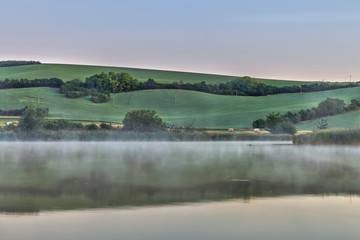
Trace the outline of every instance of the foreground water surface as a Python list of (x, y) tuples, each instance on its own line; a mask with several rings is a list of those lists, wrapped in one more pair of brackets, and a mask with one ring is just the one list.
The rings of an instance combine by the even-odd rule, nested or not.
[(211, 239), (356, 239), (360, 231), (356, 223), (360, 216), (360, 201), (358, 195), (360, 191), (360, 147), (294, 146), (285, 141), (274, 144), (267, 142), (112, 142), (68, 142), (64, 143), (38, 142), (27, 143), (15, 142), (0, 142), (0, 239)]

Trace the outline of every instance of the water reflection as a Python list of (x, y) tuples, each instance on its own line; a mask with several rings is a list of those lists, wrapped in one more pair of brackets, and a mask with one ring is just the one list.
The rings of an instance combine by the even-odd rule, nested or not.
[(349, 197), (336, 197), (298, 196), (294, 197), (266, 198), (254, 199), (250, 203), (239, 200), (234, 200), (218, 202), (206, 202), (191, 204), (170, 205), (157, 207), (141, 207), (126, 209), (105, 209), (59, 212), (42, 212), (37, 216), (8, 216), (0, 215), (0, 233), (1, 239), (12, 240), (19, 239), (30, 239), (43, 240), (47, 239), (60, 240), (110, 239), (165, 240), (197, 239), (201, 240), (218, 239), (236, 240), (241, 239), (280, 239), (289, 240), (317, 239), (336, 240), (341, 239), (354, 240), (358, 238), (360, 232), (357, 221), (360, 216), (360, 200), (357, 196), (350, 201)]
[(182, 202), (217, 201), (232, 199), (243, 199), (249, 201), (255, 198), (310, 194), (360, 194), (360, 163), (358, 159), (360, 147), (321, 147), (276, 145), (272, 146), (251, 144), (241, 144), (236, 142), (156, 143), (124, 142), (40, 143), (10, 143), (2, 142), (0, 146), (0, 211), (4, 213), (35, 213), (43, 211), (68, 210), (74, 209), (178, 204)]

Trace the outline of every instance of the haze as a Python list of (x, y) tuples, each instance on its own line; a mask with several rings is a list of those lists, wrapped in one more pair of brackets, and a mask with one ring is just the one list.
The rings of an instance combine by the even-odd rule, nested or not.
[(151, 1), (139, 0), (125, 1), (105, 0), (101, 1), (87, 0), (63, 0), (59, 1), (33, 0), (0, 0), (0, 60), (38, 60), (44, 62), (117, 66), (212, 73), (282, 79), (307, 80), (348, 81), (352, 75), (352, 81), (360, 81), (360, 49), (358, 45), (360, 39), (360, 2), (355, 0), (301, 0), (259, 0), (255, 1), (235, 0), (204, 0), (192, 1), (188, 0), (176, 1), (155, 0)]

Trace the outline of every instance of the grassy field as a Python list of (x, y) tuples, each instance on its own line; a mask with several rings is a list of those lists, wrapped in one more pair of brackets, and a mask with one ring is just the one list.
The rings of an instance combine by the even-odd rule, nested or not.
[[(77, 65), (55, 64), (43, 64), (39, 65), (33, 65), (10, 67), (0, 67), (0, 80), (9, 79), (18, 79), (25, 78), (29, 79), (42, 78), (47, 78), (56, 77), (61, 79), (67, 81), (77, 78), (84, 80), (87, 77), (102, 72), (126, 72), (138, 79), (140, 81), (145, 81), (151, 78), (160, 83), (171, 83), (174, 81), (182, 81), (186, 83), (195, 83), (203, 81), (207, 83), (217, 83), (230, 81), (236, 78), (236, 76), (230, 76), (206, 74), (193, 73), (169, 71), (154, 70), (130, 68), (112, 67), (99, 66)], [(304, 82), (298, 81), (285, 81), (265, 79), (258, 79), (258, 80), (270, 85), (279, 86), (290, 86), (304, 84)]]
[[(329, 97), (343, 99), (348, 104), (351, 99), (359, 98), (359, 92), (360, 88), (352, 88), (310, 93), (296, 94), (284, 94), (262, 97), (240, 97), (215, 95), (191, 91), (173, 90), (153, 90), (124, 93), (112, 95), (112, 100), (104, 104), (95, 104), (90, 102), (88, 97), (77, 99), (66, 99), (63, 95), (58, 93), (58, 89), (44, 88), (28, 88), (26, 89), (16, 89), (0, 90), (0, 108), (5, 110), (21, 108), (32, 101), (36, 103), (39, 95), (42, 104), (50, 109), (50, 113), (51, 117), (85, 120), (108, 121), (121, 123), (127, 111), (134, 109), (154, 109), (167, 122), (178, 126), (182, 126), (193, 122), (195, 126), (213, 128), (250, 128), (253, 120), (260, 118), (265, 118), (266, 114), (273, 112), (278, 112), (283, 113), (289, 111), (297, 111), (317, 106), (322, 101)], [(329, 118), (330, 127), (354, 127), (359, 126), (360, 111), (353, 112)], [(313, 129), (315, 125), (310, 122), (305, 124), (299, 125), (299, 129)]]

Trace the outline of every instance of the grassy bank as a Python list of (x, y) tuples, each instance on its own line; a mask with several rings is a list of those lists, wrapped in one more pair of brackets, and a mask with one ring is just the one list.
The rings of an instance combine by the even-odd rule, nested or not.
[(360, 145), (360, 128), (352, 128), (350, 129), (333, 129), (318, 131), (315, 132), (310, 134), (299, 135), (294, 137), (294, 144), (301, 144), (324, 145), (329, 145), (333, 144), (342, 145)]

